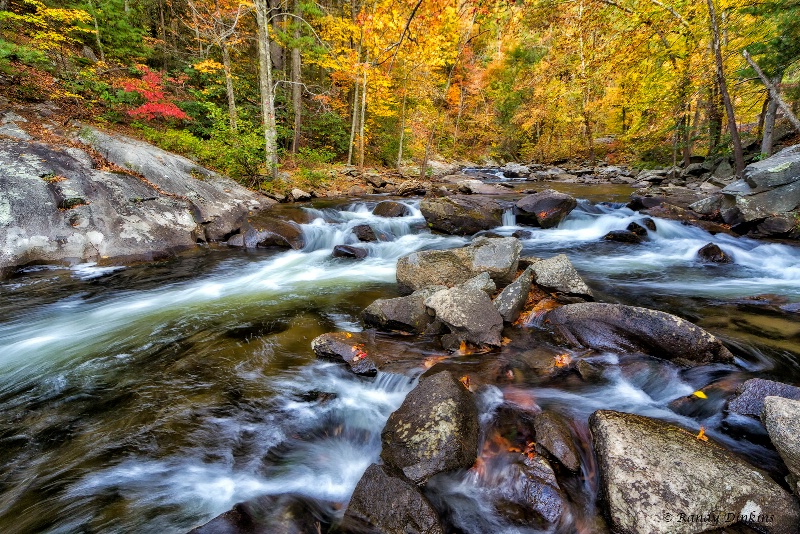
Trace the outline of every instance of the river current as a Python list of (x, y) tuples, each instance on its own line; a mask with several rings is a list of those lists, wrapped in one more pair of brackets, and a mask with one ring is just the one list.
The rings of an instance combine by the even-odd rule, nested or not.
[[(0, 532), (133, 532), (184, 533), (245, 500), (262, 495), (300, 494), (315, 501), (329, 518), (339, 517), (362, 472), (380, 455), (380, 432), (389, 414), (399, 406), (426, 365), (410, 365), (404, 373), (379, 373), (375, 379), (357, 378), (336, 365), (317, 362), (309, 345), (314, 336), (336, 330), (361, 331), (360, 311), (375, 299), (398, 296), (394, 283), (396, 259), (415, 250), (463, 246), (469, 239), (429, 233), (415, 201), (408, 201), (410, 216), (383, 219), (370, 213), (376, 201), (319, 205), (291, 214), (302, 222), (307, 247), (298, 251), (203, 249), (166, 262), (128, 267), (28, 267), (0, 283)], [(651, 307), (686, 317), (723, 339), (736, 355), (737, 365), (708, 365), (686, 370), (654, 359), (606, 353), (592, 357), (600, 372), (594, 381), (553, 379), (521, 373), (512, 383), (493, 383), (485, 362), (494, 355), (447, 357), (431, 343), (408, 342), (408, 350), (464, 373), (473, 373), (486, 385), (477, 393), (484, 423), (504, 400), (524, 398), (573, 420), (575, 434), (584, 437), (585, 467), (569, 491), (572, 509), (557, 531), (591, 530), (597, 486), (585, 420), (593, 410), (607, 408), (644, 414), (705, 432), (759, 466), (775, 472), (780, 463), (755, 425), (722, 415), (724, 396), (745, 379), (756, 376), (800, 383), (800, 247), (718, 234), (656, 218), (656, 229), (642, 245), (607, 242), (601, 237), (645, 217), (618, 204), (585, 200), (556, 229), (531, 229), (522, 253), (542, 257), (566, 253), (600, 300)], [(465, 532), (530, 532), (505, 523), (490, 510), (470, 472), (437, 480), (441, 501), (456, 529)], [(331, 258), (334, 245), (356, 243), (352, 228), (365, 223), (389, 240), (365, 244), (370, 256), (360, 262)], [(697, 251), (708, 243), (716, 243), (735, 259), (731, 265), (705, 265), (696, 260)], [(718, 393), (701, 406), (679, 404), (684, 397), (709, 384)], [(510, 210), (495, 233), (507, 236), (519, 229)]]

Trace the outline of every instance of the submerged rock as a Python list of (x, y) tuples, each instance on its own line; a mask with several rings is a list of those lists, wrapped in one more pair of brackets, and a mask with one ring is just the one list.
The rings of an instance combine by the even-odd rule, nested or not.
[[(691, 533), (729, 526), (740, 522), (766, 532), (795, 533), (800, 522), (800, 509), (796, 500), (767, 475), (712, 442), (699, 440), (693, 434), (675, 426), (637, 415), (610, 411), (596, 411), (589, 420), (600, 470), (602, 488), (614, 531), (644, 533), (678, 532)], [(689, 516), (708, 518), (711, 513), (714, 517), (709, 520), (680, 520)]]
[(368, 306), (363, 313), (365, 323), (386, 330), (395, 330), (419, 332), (423, 332), (433, 319), (428, 313), (425, 304), (425, 300), (438, 291), (446, 288), (442, 286), (435, 286), (411, 293), (411, 295), (389, 299), (378, 299)]
[(764, 379), (754, 378), (746, 381), (737, 388), (736, 394), (728, 403), (728, 411), (732, 413), (758, 418), (761, 414), (764, 408), (764, 399), (768, 396), (775, 396), (800, 401), (800, 387)]
[(402, 217), (408, 215), (410, 212), (409, 208), (404, 204), (393, 201), (382, 201), (377, 204), (373, 210), (373, 215), (383, 217)]
[(604, 240), (611, 241), (634, 244), (638, 244), (642, 242), (640, 235), (628, 230), (615, 230), (607, 233), (603, 238)]
[[(647, 237), (648, 233), (647, 228), (643, 226), (636, 222), (631, 222), (626, 228), (626, 230), (632, 233), (641, 238)], [(649, 221), (652, 222), (652, 220)]]
[(560, 417), (554, 413), (545, 411), (537, 415), (534, 420), (534, 426), (537, 445), (545, 450), (570, 471), (578, 472), (580, 468), (580, 456), (566, 422)]
[(428, 224), (433, 229), (445, 233), (455, 235), (471, 235), (481, 231), (492, 229), (501, 225), (503, 208), (494, 200), (472, 195), (468, 196), (454, 195), (455, 196), (424, 198), (420, 205), (420, 209)]
[(383, 446), (381, 457), (385, 463), (400, 470), (416, 484), (423, 485), (434, 474), (472, 466), (477, 456), (478, 438), (478, 413), (471, 393), (446, 370), (421, 378), (418, 385), (408, 394), (400, 408), (390, 416), (381, 435)]
[(709, 243), (700, 249), (699, 249), (697, 254), (700, 259), (706, 262), (722, 264), (733, 263), (733, 259), (717, 245), (713, 243)]
[(435, 509), (418, 488), (400, 473), (394, 473), (388, 466), (372, 464), (367, 469), (355, 488), (342, 522), (341, 528), (346, 532), (352, 532), (398, 534), (440, 534), (444, 532)]
[(420, 251), (402, 257), (398, 260), (396, 276), (401, 292), (408, 293), (427, 287), (438, 285), (451, 286), (461, 284), (485, 271), (500, 287), (510, 283), (516, 273), (522, 246), (518, 239), (512, 238), (476, 238), (471, 245), (459, 249)]
[(379, 240), (374, 230), (368, 225), (364, 224), (353, 227), (353, 232), (359, 241), (364, 242), (374, 242)]
[(718, 339), (699, 327), (674, 315), (644, 308), (602, 303), (577, 303), (563, 306), (547, 313), (545, 322), (566, 342), (572, 346), (600, 350), (638, 352), (665, 359), (685, 363), (733, 362), (733, 355)]
[(516, 203), (517, 211), (517, 220), (522, 223), (548, 228), (556, 226), (577, 206), (577, 201), (570, 196), (553, 190), (546, 190), (522, 198)]
[(312, 340), (311, 347), (319, 359), (347, 365), (355, 374), (367, 376), (375, 376), (378, 370), (376, 364), (369, 356), (361, 340), (363, 336), (356, 336), (348, 332), (336, 332), (321, 335)]
[(534, 274), (534, 282), (544, 289), (577, 296), (586, 297), (589, 299), (593, 299), (593, 293), (580, 276), (565, 254), (561, 254), (554, 257), (544, 260), (533, 262), (530, 267)]
[(363, 259), (368, 256), (368, 252), (366, 249), (359, 247), (347, 245), (336, 245), (333, 249), (332, 256), (338, 258), (344, 258)]
[(773, 444), (794, 478), (792, 485), (796, 494), (800, 495), (800, 485), (798, 481), (800, 477), (800, 401), (787, 399), (782, 397), (770, 396), (764, 398), (764, 407), (761, 417)]
[(462, 341), (481, 346), (485, 345), (499, 347), (501, 343), (501, 336), (503, 324), (503, 318), (494, 306), (488, 295), (482, 289), (461, 286), (457, 286), (452, 288), (438, 291), (425, 300), (425, 306), (435, 311), (436, 318), (448, 327), (456, 345)]

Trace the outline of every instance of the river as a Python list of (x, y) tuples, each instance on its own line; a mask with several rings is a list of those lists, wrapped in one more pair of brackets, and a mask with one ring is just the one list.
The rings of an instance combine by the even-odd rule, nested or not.
[[(426, 368), (415, 361), (401, 373), (380, 373), (373, 379), (354, 377), (336, 365), (317, 362), (310, 348), (311, 339), (330, 330), (362, 330), (360, 311), (375, 299), (398, 296), (394, 283), (396, 259), (415, 250), (462, 246), (468, 239), (430, 234), (415, 201), (407, 201), (412, 214), (394, 219), (375, 217), (368, 202), (320, 204), (315, 208), (289, 208), (286, 215), (301, 221), (307, 247), (298, 251), (201, 249), (169, 261), (120, 268), (91, 265), (28, 267), (0, 283), (0, 532), (134, 532), (183, 533), (225, 511), (235, 503), (261, 495), (300, 494), (318, 502), (327, 515), (338, 517), (363, 471), (380, 456), (380, 430)], [(575, 432), (584, 437), (585, 468), (569, 487), (571, 513), (555, 530), (571, 533), (594, 521), (597, 486), (585, 420), (594, 409), (607, 408), (638, 413), (698, 428), (759, 466), (776, 472), (780, 462), (756, 426), (722, 415), (724, 399), (736, 385), (753, 375), (800, 383), (800, 250), (797, 246), (716, 235), (672, 221), (656, 219), (657, 228), (641, 246), (604, 241), (602, 235), (644, 218), (619, 204), (599, 202), (598, 192), (589, 190), (577, 209), (554, 230), (531, 229), (522, 253), (544, 258), (565, 252), (601, 300), (645, 306), (674, 313), (699, 324), (724, 340), (736, 355), (736, 365), (717, 364), (685, 369), (651, 358), (606, 353), (592, 357), (601, 371), (594, 380), (551, 378), (527, 371), (512, 344), (498, 357), (517, 373), (510, 384), (494, 380), (493, 354), (446, 358), (431, 342), (408, 342), (406, 351), (474, 376), (485, 385), (478, 393), (483, 421), (489, 421), (505, 395), (526, 396), (575, 422)], [(465, 532), (529, 532), (503, 522), (487, 505), (470, 473), (441, 478), (438, 506), (446, 509), (456, 529)], [(370, 256), (361, 262), (331, 258), (333, 245), (356, 242), (351, 228), (364, 222), (392, 240), (365, 244)], [(734, 257), (733, 265), (707, 265), (696, 261), (697, 250), (712, 241)], [(680, 405), (680, 399), (709, 384), (719, 393), (702, 406)], [(510, 212), (495, 232), (507, 236), (519, 228)]]

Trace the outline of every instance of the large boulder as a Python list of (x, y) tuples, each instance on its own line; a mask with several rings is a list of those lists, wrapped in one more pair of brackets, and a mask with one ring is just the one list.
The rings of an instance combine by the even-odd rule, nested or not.
[(717, 245), (713, 243), (709, 243), (699, 249), (697, 254), (699, 259), (705, 262), (721, 264), (733, 263), (732, 257), (724, 251)]
[(410, 213), (410, 209), (404, 204), (393, 201), (380, 201), (373, 209), (373, 215), (384, 217), (402, 217), (407, 215)]
[(480, 346), (501, 346), (503, 318), (494, 306), (488, 295), (480, 289), (460, 286), (436, 292), (425, 300), (425, 306), (435, 311), (436, 319), (442, 322), (449, 330), (452, 337), (448, 339), (448, 346), (458, 345), (461, 341)]
[(477, 456), (479, 423), (476, 405), (471, 393), (446, 370), (421, 378), (418, 385), (407, 395), (401, 407), (390, 416), (381, 435), (383, 447), (381, 457), (385, 463), (402, 471), (410, 480), (419, 485), (425, 484), (429, 478), (438, 473), (472, 466)]
[(425, 197), (420, 204), (420, 209), (429, 226), (433, 229), (444, 233), (456, 235), (471, 235), (481, 231), (501, 226), (503, 209), (496, 201), (482, 197), (474, 196), (455, 195), (446, 197)]
[(368, 255), (368, 251), (361, 247), (346, 245), (337, 245), (333, 248), (332, 257), (339, 258), (362, 259), (366, 258)]
[(580, 455), (574, 442), (568, 426), (562, 418), (553, 412), (546, 411), (535, 415), (534, 426), (537, 446), (543, 449), (570, 471), (578, 472), (580, 468)]
[(578, 273), (565, 254), (561, 254), (548, 259), (534, 262), (530, 266), (534, 276), (533, 281), (540, 287), (547, 290), (592, 299), (593, 295), (592, 291)]
[(434, 320), (428, 313), (425, 304), (425, 300), (436, 292), (446, 288), (443, 286), (433, 286), (433, 287), (420, 290), (406, 296), (388, 299), (378, 299), (368, 306), (363, 313), (365, 323), (383, 330), (395, 330), (421, 332)]
[(577, 206), (577, 201), (571, 196), (549, 189), (537, 193), (525, 196), (516, 203), (517, 213), (517, 222), (548, 228), (556, 226)]
[(341, 527), (346, 532), (378, 532), (388, 534), (440, 534), (444, 532), (435, 509), (419, 489), (401, 474), (384, 465), (371, 464), (358, 483), (351, 498), (343, 519)]
[(250, 249), (260, 247), (269, 247), (290, 248), (296, 250), (302, 249), (305, 245), (305, 238), (302, 230), (296, 222), (279, 219), (274, 217), (258, 215), (243, 222), (241, 228), (241, 233), (233, 236), (227, 241), (227, 245), (243, 247)]
[(733, 363), (733, 355), (717, 338), (699, 327), (674, 315), (644, 308), (602, 303), (579, 303), (562, 306), (547, 313), (545, 321), (559, 337), (572, 346), (599, 350), (637, 352), (686, 364), (701, 364), (713, 362)]
[(482, 237), (474, 240), (471, 245), (459, 249), (420, 251), (402, 257), (398, 260), (396, 274), (399, 287), (402, 292), (409, 294), (417, 290), (436, 285), (452, 286), (461, 284), (483, 272), (487, 272), (500, 287), (512, 282), (517, 269), (522, 245), (516, 238), (490, 238)]
[(754, 378), (746, 381), (738, 387), (735, 394), (728, 403), (727, 410), (731, 413), (757, 418), (760, 417), (764, 408), (764, 399), (768, 396), (775, 396), (800, 401), (800, 387), (764, 379)]
[(767, 475), (711, 441), (703, 441), (683, 429), (642, 416), (611, 411), (597, 411), (590, 417), (590, 424), (601, 476), (601, 484), (613, 531), (629, 533), (693, 533), (743, 523), (769, 533), (796, 533), (800, 524), (800, 509), (796, 500)]
[(529, 267), (524, 270), (517, 278), (514, 282), (510, 284), (494, 299), (493, 303), (505, 322), (512, 322), (516, 321), (523, 309), (529, 294), (534, 275), (533, 270)]
[(793, 490), (800, 496), (800, 485), (798, 481), (800, 477), (800, 401), (787, 399), (782, 397), (769, 396), (764, 399), (764, 407), (761, 417), (772, 442), (794, 478)]
[[(55, 147), (44, 143), (2, 139), (0, 143), (0, 272), (12, 267), (32, 263), (69, 263), (106, 260), (124, 262), (169, 256), (178, 251), (196, 246), (197, 242), (218, 239), (238, 229), (241, 219), (248, 211), (265, 207), (273, 201), (246, 190), (232, 181), (211, 173), (182, 158), (172, 155), (140, 142), (122, 138), (119, 144), (129, 150), (132, 157), (151, 152), (153, 163), (138, 172), (146, 175), (100, 170), (87, 152), (74, 147)], [(196, 178), (192, 172), (196, 168), (203, 179)]]
[(744, 179), (726, 186), (721, 192), (725, 195), (723, 210), (735, 210), (736, 214), (726, 215), (733, 222), (750, 222), (796, 211), (800, 206), (800, 144), (785, 149), (766, 159), (748, 165), (744, 172)]

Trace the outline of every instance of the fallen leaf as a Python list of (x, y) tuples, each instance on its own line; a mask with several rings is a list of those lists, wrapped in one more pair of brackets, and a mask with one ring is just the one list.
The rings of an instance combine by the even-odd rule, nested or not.
[(701, 426), (699, 431), (696, 437), (696, 439), (703, 441), (708, 441), (708, 437), (705, 434), (705, 432), (704, 427)]
[(465, 388), (469, 390), (470, 388), (470, 377), (467, 375), (463, 375), (459, 380)]
[(568, 353), (564, 353), (556, 356), (554, 365), (559, 368), (563, 368), (571, 363), (572, 359)]
[(706, 394), (703, 391), (699, 390), (697, 391), (695, 391), (692, 395), (698, 398), (702, 399), (706, 399), (708, 398)]

